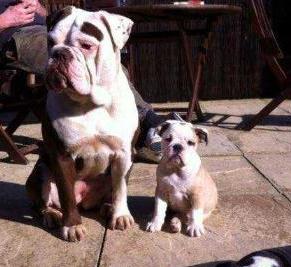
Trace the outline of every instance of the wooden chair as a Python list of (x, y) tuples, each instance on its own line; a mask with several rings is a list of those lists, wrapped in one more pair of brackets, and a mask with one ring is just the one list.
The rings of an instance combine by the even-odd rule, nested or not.
[[(20, 70), (9, 70), (2, 68), (0, 72), (2, 74), (8, 71), (14, 72), (15, 76), (15, 82), (20, 89), (18, 91), (22, 90), (22, 93), (16, 96), (10, 97), (6, 97), (3, 93), (0, 99), (0, 113), (12, 112), (16, 113), (15, 117), (10, 121), (5, 129), (3, 127), (0, 120), (0, 141), (3, 147), (4, 151), (8, 154), (10, 159), (14, 162), (18, 164), (27, 164), (28, 160), (26, 159), (25, 155), (33, 152), (37, 150), (38, 146), (37, 144), (27, 145), (20, 148), (13, 142), (12, 136), (14, 133), (23, 122), (30, 112), (33, 112), (40, 121), (42, 115), (39, 107), (43, 105), (44, 96), (44, 92), (40, 93), (34, 93), (33, 91), (40, 90), (39, 85), (34, 83), (35, 79), (36, 78)], [(5, 78), (1, 81), (5, 82)], [(24, 83), (23, 80), (27, 80)]]
[[(18, 96), (15, 96), (12, 101), (7, 101), (7, 99), (0, 99), (0, 113), (11, 112), (16, 112), (15, 118), (10, 121), (5, 129), (0, 121), (0, 141), (3, 148), (5, 152), (7, 152), (11, 160), (16, 163), (21, 164), (27, 164), (28, 160), (26, 159), (25, 155), (34, 151), (38, 149), (38, 145), (35, 144), (19, 148), (12, 139), (12, 135), (23, 122), (30, 112), (32, 112), (41, 120), (43, 114), (44, 108), (43, 110), (45, 96), (43, 96), (31, 99), (30, 98), (24, 99)], [(65, 7), (65, 6), (72, 5), (82, 8), (84, 8), (85, 0), (45, 0), (41, 2), (43, 2), (47, 10), (47, 14), (50, 14)], [(42, 82), (40, 84), (35, 82), (36, 77), (34, 73), (25, 73), (20, 70), (11, 70), (26, 76), (26, 82), (18, 81), (18, 85), (22, 91), (34, 90), (44, 85)], [(6, 71), (5, 67), (1, 66), (0, 75)]]
[(257, 32), (261, 40), (261, 46), (263, 55), (267, 65), (270, 69), (272, 73), (275, 77), (278, 83), (280, 93), (257, 114), (247, 122), (243, 122), (237, 126), (237, 129), (248, 130), (248, 131), (252, 129), (257, 125), (277, 107), (283, 102), (286, 98), (291, 97), (291, 72), (287, 73), (291, 70), (291, 65), (283, 67), (282, 60), (284, 56), (275, 37), (262, 0), (250, 0), (252, 15), (252, 17), (256, 32)]

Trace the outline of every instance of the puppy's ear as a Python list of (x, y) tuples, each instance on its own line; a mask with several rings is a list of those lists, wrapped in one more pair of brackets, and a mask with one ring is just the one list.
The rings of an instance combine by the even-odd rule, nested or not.
[(133, 25), (133, 21), (126, 17), (120, 15), (112, 14), (109, 13), (105, 11), (100, 11), (97, 13), (101, 14), (101, 17), (104, 23), (107, 28), (112, 40), (114, 45), (119, 49), (122, 49), (128, 39)]
[(157, 127), (156, 128), (155, 132), (160, 136), (162, 136), (165, 131), (167, 130), (170, 125), (170, 123), (166, 121), (167, 122), (164, 122)]
[(206, 129), (202, 128), (194, 128), (195, 134), (198, 136), (199, 140), (200, 143), (204, 141), (206, 144), (207, 146), (208, 142), (208, 131)]

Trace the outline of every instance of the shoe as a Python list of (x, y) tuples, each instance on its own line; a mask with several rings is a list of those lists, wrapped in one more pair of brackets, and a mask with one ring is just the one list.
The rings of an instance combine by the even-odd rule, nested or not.
[(183, 120), (181, 116), (177, 113), (176, 112), (172, 112), (170, 113), (166, 116), (166, 120), (173, 120), (182, 121), (186, 121), (184, 120)]
[(161, 148), (161, 137), (156, 133), (156, 129), (154, 128), (150, 128), (148, 132), (146, 137), (145, 146), (144, 146), (137, 150), (137, 157), (142, 160), (153, 163), (159, 163), (162, 157)]
[[(162, 157), (161, 144), (161, 138), (157, 133), (156, 128), (150, 128), (148, 131), (145, 142), (145, 146), (144, 146), (137, 150), (137, 156), (139, 159), (154, 163), (159, 163)], [(180, 115), (174, 112), (172, 112), (165, 117), (165, 121), (170, 119), (173, 120), (184, 121), (180, 116)]]

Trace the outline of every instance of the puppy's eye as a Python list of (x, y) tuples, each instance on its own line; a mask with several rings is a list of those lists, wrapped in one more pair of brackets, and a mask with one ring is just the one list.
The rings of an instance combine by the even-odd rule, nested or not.
[(190, 146), (194, 146), (195, 144), (196, 143), (190, 140), (186, 143)]
[(165, 138), (166, 143), (167, 142), (171, 142), (172, 140), (172, 136), (171, 136), (167, 138)]
[(92, 47), (92, 45), (87, 43), (81, 43), (81, 48), (86, 50), (90, 50)]

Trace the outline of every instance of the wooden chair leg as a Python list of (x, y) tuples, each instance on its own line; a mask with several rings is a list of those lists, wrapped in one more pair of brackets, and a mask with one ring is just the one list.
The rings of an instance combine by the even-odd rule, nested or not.
[(17, 113), (16, 117), (12, 120), (6, 128), (5, 131), (10, 137), (22, 123), (25, 118), (26, 118), (30, 111), (28, 110), (30, 109), (25, 109)]
[(275, 98), (268, 104), (258, 113), (249, 121), (246, 123), (243, 122), (236, 127), (236, 129), (241, 130), (249, 131), (251, 130), (257, 125), (267, 116), (284, 101), (287, 97), (291, 95), (291, 88), (288, 88), (281, 92), (280, 95)]
[(1, 124), (0, 125), (0, 139), (1, 141), (2, 139), (5, 150), (9, 155), (14, 162), (18, 164), (26, 164), (29, 162), (17, 147), (3, 128)]
[(196, 114), (199, 121), (203, 121), (205, 118), (202, 111), (199, 101), (197, 100), (195, 104), (194, 110)]
[(34, 114), (39, 121), (41, 123), (42, 123), (44, 118), (45, 118), (46, 110), (46, 102), (44, 101), (40, 103), (31, 108), (32, 113)]

